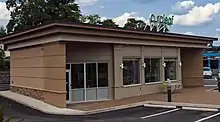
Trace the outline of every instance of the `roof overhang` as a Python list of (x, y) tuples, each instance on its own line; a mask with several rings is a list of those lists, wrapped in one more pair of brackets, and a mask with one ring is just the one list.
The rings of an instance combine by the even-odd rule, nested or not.
[(217, 38), (207, 37), (188, 35), (168, 33), (143, 32), (143, 31), (130, 30), (119, 28), (110, 28), (99, 26), (93, 26), (86, 24), (78, 24), (58, 22), (53, 22), (55, 23), (50, 23), (26, 30), (25, 31), (7, 35), (7, 36), (0, 38), (0, 42), (2, 42), (9, 49), (13, 49), (42, 44), (45, 43), (59, 41), (71, 41), (90, 42), (107, 43), (141, 45), (147, 45), (166, 46), (185, 47), (206, 48), (207, 44), (209, 44), (218, 39)]

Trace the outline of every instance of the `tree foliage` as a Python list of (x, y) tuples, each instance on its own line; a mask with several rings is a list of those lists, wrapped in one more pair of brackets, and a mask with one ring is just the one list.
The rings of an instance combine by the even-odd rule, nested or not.
[(3, 36), (5, 36), (7, 34), (6, 31), (5, 27), (4, 26), (0, 26), (0, 37)]
[[(124, 26), (124, 28), (129, 29), (139, 30), (144, 31), (148, 31), (157, 32), (157, 27), (153, 27), (151, 31), (150, 29), (150, 25), (146, 25), (148, 24), (146, 23), (142, 20), (137, 20), (134, 18), (129, 18)], [(169, 30), (170, 29), (166, 28), (165, 32), (168, 32)], [(161, 31), (163, 30), (159, 31), (159, 32), (163, 32)]]
[(100, 16), (97, 14), (92, 15), (84, 16), (84, 18), (82, 22), (94, 25), (102, 25), (108, 27), (118, 27), (118, 25), (111, 19), (106, 19), (102, 21)]
[(7, 27), (7, 32), (14, 32), (22, 30), (29, 27), (42, 24), (45, 22), (53, 20), (66, 20), (74, 22), (80, 22), (81, 14), (78, 4), (75, 3), (75, 0), (6, 0), (6, 5), (7, 9), (11, 11), (10, 15), (11, 17), (6, 27)]
[(94, 25), (100, 25), (101, 23), (101, 17), (99, 15), (95, 14), (96, 15), (91, 15), (85, 16), (85, 23), (88, 23)]
[(111, 19), (107, 19), (103, 21), (102, 20), (101, 25), (109, 27), (118, 27), (118, 25)]
[(0, 70), (4, 70), (5, 68), (5, 54), (4, 50), (0, 48)]
[[(6, 27), (7, 29), (7, 33), (15, 32), (18, 31), (22, 31), (22, 30), (33, 26), (40, 25), (44, 23), (49, 21), (60, 20), (65, 20), (78, 23), (86, 23), (94, 25), (100, 25), (112, 27), (118, 27), (118, 25), (111, 19), (107, 19), (102, 21), (100, 16), (97, 14), (85, 16), (82, 15), (79, 7), (78, 4), (76, 4), (75, 0), (7, 0), (6, 2), (6, 6), (9, 11), (10, 9), (10, 15), (11, 17)], [(150, 26), (142, 20), (137, 20), (134, 18), (129, 18), (123, 28), (132, 29), (146, 31), (150, 31)], [(157, 28), (153, 28), (153, 32), (157, 30)], [(168, 28), (166, 28), (166, 32), (169, 32)]]

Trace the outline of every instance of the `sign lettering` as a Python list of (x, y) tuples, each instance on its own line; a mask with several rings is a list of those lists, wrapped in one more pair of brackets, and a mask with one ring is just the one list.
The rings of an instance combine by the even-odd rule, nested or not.
[(151, 14), (149, 19), (150, 21), (150, 30), (152, 30), (155, 26), (157, 29), (157, 31), (161, 31), (161, 29), (164, 33), (168, 27), (172, 25), (173, 25), (174, 16), (170, 17), (168, 17), (163, 14), (164, 15), (159, 15), (155, 16), (154, 14)]

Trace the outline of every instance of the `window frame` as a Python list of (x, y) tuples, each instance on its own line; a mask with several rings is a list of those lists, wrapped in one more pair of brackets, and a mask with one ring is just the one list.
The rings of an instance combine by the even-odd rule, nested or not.
[[(159, 59), (159, 81), (151, 82), (146, 83), (146, 76), (145, 72), (146, 74), (145, 70), (146, 72), (146, 67), (144, 67), (143, 73), (144, 71), (143, 75), (144, 73), (144, 81), (143, 79), (144, 84), (148, 85), (149, 84), (157, 84), (162, 83), (161, 79), (162, 75), (162, 71), (161, 71), (163, 67), (162, 64), (162, 57), (156, 56), (155, 57), (153, 56), (149, 57), (144, 57), (144, 59), (143, 59), (146, 66), (145, 58), (146, 59), (150, 59), (150, 61), (153, 59)], [(150, 66), (151, 68), (151, 65)]]
[[(167, 61), (175, 61), (175, 79), (169, 81), (179, 81), (177, 80), (178, 74), (178, 57), (164, 57), (164, 63)], [(165, 79), (165, 69), (166, 67), (164, 67), (164, 76), (163, 76), (165, 81), (167, 81), (167, 79)], [(165, 65), (167, 66), (167, 64)]]
[[(122, 57), (122, 62), (123, 66), (126, 66), (124, 65), (124, 61), (126, 61), (137, 60), (138, 62), (138, 74), (137, 72), (138, 78), (137, 76), (138, 80), (137, 78), (137, 83), (134, 83), (135, 75), (133, 78), (133, 83), (125, 84), (124, 75), (124, 67), (122, 69), (123, 70), (122, 73), (122, 86), (126, 87), (131, 86), (135, 86), (142, 85), (141, 78), (141, 72), (142, 74), (141, 67), (141, 62), (142, 58), (140, 57)], [(134, 74), (134, 71), (133, 72)]]

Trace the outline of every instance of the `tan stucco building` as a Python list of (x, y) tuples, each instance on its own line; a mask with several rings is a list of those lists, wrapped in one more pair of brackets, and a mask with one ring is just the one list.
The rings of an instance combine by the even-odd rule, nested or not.
[(202, 56), (203, 50), (209, 44), (218, 39), (214, 38), (175, 34), (165, 33), (143, 32), (132, 30), (128, 30), (117, 28), (108, 28), (96, 26), (56, 22), (47, 24), (24, 31), (8, 35), (0, 39), (5, 45), (10, 52), (11, 58), (11, 91), (34, 98), (59, 107), (65, 107), (69, 103), (83, 102), (101, 100), (118, 99), (140, 95), (162, 92), (161, 82), (169, 79), (175, 83), (178, 83), (184, 87), (196, 87), (203, 86), (203, 60)]

